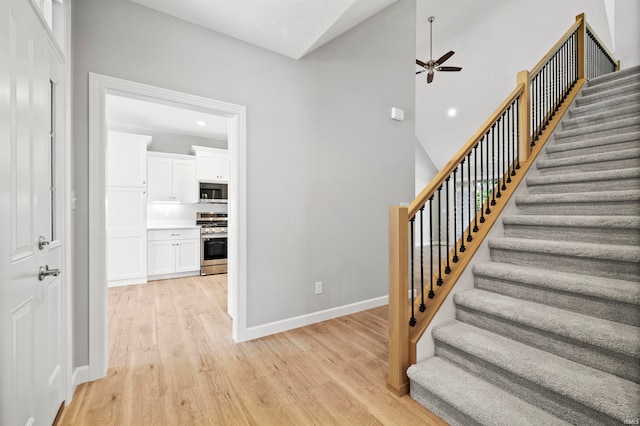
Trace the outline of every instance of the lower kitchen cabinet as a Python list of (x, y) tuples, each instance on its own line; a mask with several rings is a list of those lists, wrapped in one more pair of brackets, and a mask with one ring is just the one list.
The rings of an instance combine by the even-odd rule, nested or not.
[(148, 279), (169, 278), (183, 276), (196, 275), (200, 274), (200, 229), (164, 229), (160, 230), (148, 230), (148, 247), (147, 251), (148, 261), (147, 271)]

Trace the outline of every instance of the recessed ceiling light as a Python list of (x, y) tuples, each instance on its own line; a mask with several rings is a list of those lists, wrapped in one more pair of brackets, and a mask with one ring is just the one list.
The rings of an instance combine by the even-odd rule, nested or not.
[(453, 117), (457, 115), (457, 109), (455, 108), (451, 108), (447, 111), (447, 115), (450, 117)]
[(205, 122), (201, 120), (199, 121), (198, 121), (195, 123), (199, 126), (206, 126), (206, 122)]

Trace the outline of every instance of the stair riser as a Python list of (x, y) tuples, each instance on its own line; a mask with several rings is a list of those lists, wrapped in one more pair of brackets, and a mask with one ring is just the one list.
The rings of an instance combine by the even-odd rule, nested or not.
[(626, 95), (632, 93), (636, 93), (640, 91), (640, 83), (635, 83), (633, 84), (628, 84), (614, 89), (610, 89), (602, 91), (602, 92), (585, 96), (582, 96), (576, 99), (576, 105), (579, 106), (594, 104), (600, 103), (612, 98), (618, 97), (622, 95)]
[(605, 415), (561, 395), (504, 370), (474, 356), (436, 340), (435, 354), (445, 358), (459, 365), (474, 374), (525, 400), (530, 403), (544, 409), (560, 418), (575, 424), (586, 425), (614, 424), (615, 420)]
[(615, 125), (603, 127), (598, 129), (592, 129), (582, 128), (570, 131), (562, 132), (557, 132), (555, 135), (555, 141), (558, 143), (576, 142), (587, 141), (598, 138), (618, 135), (622, 133), (640, 132), (640, 125), (636, 124), (632, 124), (630, 125)]
[(637, 383), (640, 382), (640, 374), (637, 367), (638, 360), (626, 355), (590, 345), (532, 327), (528, 325), (516, 323), (505, 319), (496, 317), (476, 310), (472, 310), (458, 306), (456, 310), (456, 318), (460, 321), (495, 333), (534, 347), (563, 357), (568, 359)]
[(608, 320), (635, 326), (640, 326), (640, 311), (637, 306), (618, 302), (613, 302), (598, 298), (546, 288), (536, 287), (516, 281), (507, 281), (496, 278), (475, 275), (475, 287), (513, 297), (532, 301)]
[(640, 148), (640, 139), (635, 141), (630, 141), (618, 143), (607, 144), (591, 146), (587, 146), (570, 150), (562, 151), (554, 151), (547, 149), (547, 155), (549, 159), (568, 158), (584, 155), (613, 152), (615, 151)]
[(609, 244), (632, 245), (640, 245), (640, 231), (632, 229), (610, 228), (578, 227), (554, 226), (543, 226), (504, 224), (505, 237), (525, 238), (543, 240)]
[(635, 168), (640, 167), (640, 159), (636, 158), (621, 158), (619, 159), (615, 159), (598, 161), (594, 159), (583, 159), (572, 162), (567, 160), (567, 164), (559, 165), (553, 165), (548, 162), (540, 162), (537, 165), (537, 169), (544, 175), (554, 174), (582, 172), (604, 171), (618, 169)]
[(564, 272), (585, 274), (607, 278), (619, 279), (632, 281), (636, 280), (640, 273), (640, 266), (637, 262), (623, 261), (585, 257), (576, 257), (560, 254), (562, 253), (543, 253), (527, 251), (511, 250), (506, 250), (495, 248), (491, 248), (490, 255), (492, 261), (524, 266), (538, 267), (548, 270), (552, 270)]
[(452, 426), (463, 426), (477, 424), (472, 419), (465, 415), (445, 401), (432, 393), (415, 381), (410, 381), (410, 391), (411, 397), (430, 411), (442, 419), (446, 419), (448, 424)]
[(563, 183), (540, 185), (532, 185), (528, 184), (528, 189), (530, 194), (549, 194), (572, 193), (600, 192), (620, 190), (635, 189), (640, 188), (640, 179), (636, 178), (637, 179), (626, 179), (617, 181), (613, 180), (595, 181), (568, 183)]
[(617, 202), (613, 201), (605, 204), (601, 203), (552, 203), (548, 204), (542, 203), (516, 203), (519, 209), (519, 213), (529, 215), (601, 215), (618, 215), (627, 216), (640, 214), (640, 206), (637, 200), (632, 201), (621, 201)]

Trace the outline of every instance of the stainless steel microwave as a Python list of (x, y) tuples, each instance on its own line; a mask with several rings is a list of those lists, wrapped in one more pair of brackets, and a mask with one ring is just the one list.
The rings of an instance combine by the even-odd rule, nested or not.
[(200, 203), (226, 203), (228, 198), (228, 184), (224, 183), (209, 183), (201, 182), (199, 185)]

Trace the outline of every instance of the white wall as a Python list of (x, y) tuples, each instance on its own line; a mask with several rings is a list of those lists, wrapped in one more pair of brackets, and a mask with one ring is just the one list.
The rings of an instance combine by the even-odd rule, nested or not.
[[(297, 62), (281, 56), (123, 0), (82, 0), (73, 3), (74, 138), (76, 207), (75, 214), (75, 293), (75, 366), (88, 363), (87, 252), (88, 243), (87, 96), (89, 71), (247, 106), (247, 194), (248, 216), (247, 326), (256, 326), (321, 310), (384, 296), (388, 293), (387, 206), (412, 199), (414, 183), (414, 98), (413, 61), (415, 53), (415, 0), (401, 0)], [(406, 120), (400, 123), (389, 119), (392, 106), (404, 109)], [(324, 281), (324, 294), (314, 296), (314, 281)]]
[(638, 65), (640, 65), (640, 1), (634, 0), (614, 0), (614, 15), (615, 17), (613, 30), (615, 47), (612, 51), (621, 62), (622, 69)]
[[(611, 36), (603, 0), (543, 0), (526, 2), (518, 0), (458, 0), (454, 2), (443, 0), (417, 0), (417, 58), (429, 59), (429, 16), (436, 16), (433, 31), (434, 60), (451, 49), (457, 53), (444, 64), (464, 67), (461, 72), (437, 73), (433, 83), (427, 84), (425, 75), (416, 78), (416, 135), (437, 168), (441, 169), (483, 123), (515, 87), (516, 75), (519, 71), (532, 69), (575, 21), (576, 15), (585, 12), (588, 22), (607, 46), (612, 47)], [(628, 44), (633, 33), (637, 34), (638, 17), (636, 13), (618, 34), (615, 41), (621, 45)], [(447, 116), (447, 110), (453, 107), (458, 110), (458, 115), (452, 118)], [(638, 52), (638, 36), (632, 41)]]

